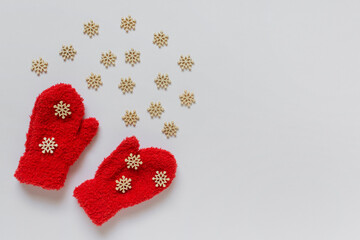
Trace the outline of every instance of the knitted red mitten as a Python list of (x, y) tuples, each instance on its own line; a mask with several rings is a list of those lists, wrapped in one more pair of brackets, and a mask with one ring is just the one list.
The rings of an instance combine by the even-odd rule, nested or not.
[(88, 180), (83, 183), (74, 190), (74, 196), (77, 198), (80, 205), (93, 222), (97, 225), (101, 225), (115, 215), (120, 209), (129, 207), (138, 204), (151, 198), (165, 189), (169, 186), (175, 177), (176, 169), (176, 161), (173, 155), (169, 152), (161, 149), (153, 148), (139, 149), (139, 145), (138, 140), (134, 137), (130, 137), (125, 139), (110, 156), (105, 159), (99, 167), (95, 175), (94, 179)]
[(45, 189), (59, 189), (63, 186), (70, 166), (77, 160), (84, 149), (90, 142), (95, 135), (98, 128), (98, 121), (94, 118), (83, 119), (84, 113), (84, 109), (83, 100), (73, 87), (68, 84), (57, 84), (47, 89), (40, 94), (36, 100), (31, 117), (30, 124), (25, 145), (26, 149), (24, 155), (21, 157), (15, 176), (20, 182), (39, 186)]

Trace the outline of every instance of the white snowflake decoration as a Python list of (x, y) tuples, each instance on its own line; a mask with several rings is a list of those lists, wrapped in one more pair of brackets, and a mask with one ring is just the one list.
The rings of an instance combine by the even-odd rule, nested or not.
[(42, 152), (43, 154), (48, 153), (54, 154), (53, 153), (53, 149), (54, 151), (55, 147), (58, 147), (58, 143), (57, 145), (55, 141), (54, 142), (54, 137), (50, 138), (48, 138), (44, 137), (42, 142), (43, 143), (39, 144), (39, 147), (43, 150)]
[(166, 172), (167, 171), (156, 171), (156, 176), (151, 179), (154, 180), (156, 184), (155, 186), (158, 187), (166, 187), (166, 183), (171, 179), (167, 177)]
[(127, 168), (135, 168), (133, 169), (137, 170), (139, 166), (143, 163), (140, 158), (140, 155), (133, 155), (131, 152), (130, 154), (125, 160), (125, 161), (127, 164)]
[(70, 104), (63, 103), (63, 101), (60, 101), (58, 104), (53, 106), (55, 109), (55, 116), (58, 116), (62, 118), (63, 119), (65, 119), (66, 116), (71, 115), (70, 109), (68, 108), (70, 108)]
[(128, 190), (131, 189), (131, 179), (129, 178), (124, 177), (126, 176), (122, 176), (122, 178), (118, 178), (120, 179), (115, 181), (116, 183), (116, 188), (115, 188), (116, 190), (121, 192), (124, 193)]

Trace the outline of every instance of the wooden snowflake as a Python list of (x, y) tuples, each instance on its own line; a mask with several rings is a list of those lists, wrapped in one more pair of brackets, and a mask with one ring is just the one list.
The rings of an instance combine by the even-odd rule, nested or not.
[(156, 175), (151, 179), (155, 181), (155, 186), (158, 187), (166, 187), (167, 180), (168, 181), (170, 181), (170, 178), (167, 177), (166, 172), (167, 171), (156, 171)]
[(68, 60), (70, 60), (68, 59), (73, 60), (77, 52), (75, 50), (72, 45), (67, 46), (63, 45), (61, 50), (59, 54), (61, 55), (59, 56), (62, 56), (64, 61)]
[(99, 34), (98, 29), (99, 31), (99, 25), (94, 23), (92, 20), (91, 21), (85, 24), (84, 25), (84, 29), (83, 33), (88, 35), (91, 39), (94, 35), (98, 35)]
[(190, 107), (194, 102), (195, 104), (194, 93), (191, 93), (186, 90), (185, 90), (183, 94), (179, 96), (181, 103), (181, 105), (184, 105), (188, 107), (189, 109)]
[(181, 55), (179, 61), (178, 60), (178, 65), (179, 65), (182, 71), (187, 70), (191, 71), (192, 67), (192, 66), (194, 63), (190, 56), (190, 55), (183, 57), (185, 56)]
[(172, 137), (170, 136), (176, 137), (177, 132), (179, 129), (175, 124), (173, 121), (171, 122), (166, 123), (165, 121), (164, 126), (162, 132), (163, 133), (165, 134), (167, 138)]
[(94, 73), (90, 73), (92, 74), (86, 79), (87, 85), (88, 83), (88, 88), (94, 88), (96, 90), (102, 85), (103, 85), (102, 81), (101, 80), (101, 75), (95, 75)]
[(127, 110), (125, 114), (122, 118), (126, 125), (126, 126), (131, 125), (135, 127), (137, 122), (138, 120), (139, 122), (139, 118), (135, 110), (133, 111), (129, 111)]
[(131, 178), (127, 178), (124, 176), (121, 177), (123, 178), (120, 178), (114, 182), (116, 182), (116, 187), (115, 189), (120, 192), (124, 193), (130, 189), (131, 189), (131, 180), (132, 182)]
[(43, 73), (47, 73), (47, 71), (48, 63), (43, 60), (44, 59), (40, 58), (37, 60), (33, 60), (32, 62), (32, 66), (31, 71), (33, 71), (39, 76)]
[(158, 73), (158, 75), (156, 79), (154, 81), (156, 84), (158, 89), (160, 89), (161, 88), (166, 90), (167, 88), (171, 83), (171, 82), (169, 78), (168, 74), (162, 74)]
[(121, 83), (117, 86), (122, 90), (123, 94), (128, 93), (133, 93), (133, 90), (135, 86), (135, 83), (131, 80), (130, 76), (129, 78), (121, 78)]
[(127, 168), (135, 168), (133, 169), (137, 170), (139, 166), (143, 163), (140, 158), (140, 155), (133, 155), (131, 152), (130, 154), (125, 160), (125, 161), (127, 164)]
[(162, 106), (160, 102), (156, 103), (151, 102), (151, 103), (148, 109), (146, 110), (150, 113), (151, 117), (151, 118), (156, 117), (160, 118), (163, 112), (164, 112), (164, 108)]
[(115, 62), (117, 58), (111, 51), (106, 52), (108, 53), (102, 53), (101, 59), (100, 63), (102, 63), (107, 69), (110, 66), (115, 66)]
[(43, 154), (48, 153), (49, 153), (53, 154), (53, 150), (57, 147), (58, 147), (58, 143), (57, 145), (55, 141), (54, 142), (55, 138), (54, 137), (50, 138), (48, 138), (44, 137), (42, 142), (43, 143), (39, 144), (39, 147), (43, 150), (42, 152)]
[(154, 37), (153, 44), (157, 45), (160, 48), (164, 46), (168, 46), (168, 42), (169, 36), (164, 34), (161, 30), (160, 32), (156, 33), (154, 33)]
[(140, 63), (140, 52), (136, 51), (133, 49), (131, 49), (131, 50), (125, 53), (125, 62), (131, 64), (133, 66), (135, 65), (133, 64)]
[(55, 109), (55, 116), (61, 117), (63, 119), (69, 115), (71, 115), (70, 106), (70, 104), (67, 104), (62, 101), (61, 100), (58, 104), (53, 106)]
[(124, 18), (121, 19), (121, 23), (120, 27), (126, 31), (127, 34), (130, 30), (135, 30), (136, 20), (134, 19), (129, 15), (128, 17)]

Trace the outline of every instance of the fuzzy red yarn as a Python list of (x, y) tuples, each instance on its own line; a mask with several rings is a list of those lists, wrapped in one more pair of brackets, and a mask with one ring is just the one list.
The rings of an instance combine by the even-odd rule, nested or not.
[[(162, 149), (154, 148), (139, 149), (139, 143), (135, 136), (125, 139), (102, 163), (99, 167), (95, 175), (94, 179), (88, 180), (83, 183), (74, 190), (74, 196), (77, 198), (80, 205), (92, 221), (97, 225), (101, 225), (115, 215), (120, 209), (129, 207), (138, 204), (151, 198), (165, 189), (169, 186), (175, 177), (177, 165), (174, 156), (169, 152)], [(117, 191), (115, 181), (123, 176), (131, 179), (131, 188), (124, 193)], [(136, 171), (134, 168), (128, 168), (125, 159), (131, 154), (140, 156), (142, 163)], [(166, 171), (167, 178), (169, 179), (165, 187), (161, 186), (156, 187), (155, 181), (152, 178), (156, 175), (156, 171)]]
[[(37, 98), (31, 115), (30, 124), (25, 145), (25, 152), (20, 159), (19, 164), (14, 176), (22, 183), (30, 184), (41, 187), (45, 189), (59, 189), (63, 186), (70, 166), (77, 160), (84, 149), (90, 142), (97, 132), (98, 126), (98, 121), (94, 118), (83, 119), (84, 113), (84, 107), (83, 100), (73, 87), (68, 84), (57, 84), (43, 91)], [(71, 114), (63, 118), (55, 115), (54, 105), (56, 105), (61, 101), (70, 105)], [(44, 137), (49, 138), (53, 138), (58, 146), (53, 151), (53, 153), (43, 153), (39, 144), (42, 143)]]

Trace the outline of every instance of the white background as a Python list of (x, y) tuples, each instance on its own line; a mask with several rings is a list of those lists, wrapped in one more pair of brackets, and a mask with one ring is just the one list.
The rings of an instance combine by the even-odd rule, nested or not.
[[(308, 0), (184, 1), (6, 1), (2, 0), (0, 8), (0, 74), (1, 80), (0, 95), (0, 239), (62, 240), (67, 239), (212, 239), (281, 240), (360, 239), (360, 105), (360, 1), (337, 0)], [(29, 119), (36, 96), (45, 89), (58, 82), (71, 83), (85, 100), (86, 117), (93, 116), (100, 121), (99, 133), (71, 169), (64, 188), (59, 191), (48, 191), (18, 183), (13, 175), (24, 149), (25, 135), (28, 129)], [(123, 138), (136, 134), (142, 147), (156, 146), (169, 150), (176, 156), (178, 164), (177, 177), (169, 189), (149, 201), (121, 211), (101, 227), (94, 226), (72, 195), (73, 189), (87, 179), (92, 178), (99, 164), (113, 151)], [(48, 73), (39, 77), (30, 71), (32, 59), (42, 57), (49, 62)], [(141, 119), (136, 127), (125, 127), (121, 117), (127, 109), (136, 109)], [(177, 138), (167, 139), (161, 132), (163, 122), (175, 120), (180, 129)], [(167, 91), (157, 90), (153, 81), (158, 72), (169, 73), (172, 83)], [(132, 77), (136, 84), (133, 95), (123, 95), (117, 87), (121, 77)], [(161, 101), (166, 111), (160, 119), (151, 119), (146, 110), (151, 101)], [(170, 35), (169, 46), (160, 50), (152, 44), (153, 33), (161, 30)], [(87, 89), (85, 78), (92, 72), (101, 74), (104, 85), (97, 91)], [(63, 44), (72, 44), (78, 52), (73, 62), (64, 62), (58, 53)], [(192, 72), (182, 72), (176, 63), (181, 54), (191, 54), (195, 62)], [(134, 48), (141, 52), (141, 63), (133, 67), (124, 63), (124, 51)], [(101, 52), (112, 50), (118, 57), (115, 67), (106, 68), (99, 63)], [(181, 107), (178, 96), (186, 89), (194, 92), (197, 103), (190, 108)], [(100, 25), (100, 34), (92, 39), (82, 33), (84, 23), (91, 19)], [(121, 18), (130, 14), (137, 20), (136, 30), (126, 34), (120, 27)]]

